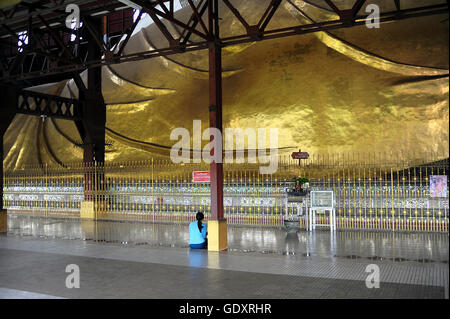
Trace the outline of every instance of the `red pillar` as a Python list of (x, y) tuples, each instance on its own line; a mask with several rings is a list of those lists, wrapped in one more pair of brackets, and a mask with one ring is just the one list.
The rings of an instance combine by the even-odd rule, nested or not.
[[(222, 76), (221, 53), (221, 49), (219, 44), (215, 42), (210, 42), (209, 47), (209, 87), (210, 91), (209, 110), (210, 128), (215, 128), (222, 132)], [(222, 160), (219, 164), (214, 161), (210, 164), (211, 184), (211, 219), (214, 220), (223, 219), (223, 167)], [(222, 143), (218, 143), (212, 139), (211, 140), (214, 144), (214, 152), (220, 152), (223, 160)]]
[[(209, 44), (209, 108), (210, 128), (216, 129), (221, 133), (219, 138), (222, 138), (222, 74), (221, 51), (221, 46), (219, 33), (218, 0), (208, 0)], [(210, 165), (210, 170), (211, 180), (210, 184), (211, 190), (211, 218), (208, 222), (208, 250), (213, 251), (227, 250), (227, 224), (224, 218), (223, 195), (223, 151), (222, 149), (223, 141), (214, 140), (213, 136), (210, 142), (213, 147), (212, 155), (220, 153), (220, 163), (213, 161)]]
[[(218, 0), (208, 0), (208, 13), (209, 37), (209, 110), (210, 128), (218, 129), (222, 134), (222, 68), (219, 26), (218, 4)], [(222, 141), (218, 143), (211, 138), (212, 145), (214, 146), (214, 152), (220, 152), (220, 164), (213, 161), (210, 165), (210, 170), (211, 180), (210, 184), (211, 190), (211, 220), (219, 220), (224, 218), (223, 209), (223, 160)]]

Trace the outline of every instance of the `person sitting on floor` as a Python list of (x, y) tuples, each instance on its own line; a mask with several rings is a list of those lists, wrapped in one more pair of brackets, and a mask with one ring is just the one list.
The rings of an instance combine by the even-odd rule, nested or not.
[(204, 218), (204, 214), (200, 212), (199, 211), (196, 215), (197, 222), (191, 222), (189, 225), (189, 233), (190, 237), (189, 242), (191, 248), (194, 249), (206, 249), (207, 247), (207, 225), (202, 223), (202, 222)]

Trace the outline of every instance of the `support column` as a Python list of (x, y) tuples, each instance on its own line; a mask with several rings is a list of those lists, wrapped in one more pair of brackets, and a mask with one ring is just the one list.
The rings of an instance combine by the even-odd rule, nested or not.
[[(102, 78), (101, 67), (87, 69), (87, 84), (85, 88), (81, 81), (76, 81), (79, 89), (79, 98), (82, 103), (82, 120), (75, 122), (83, 142), (84, 151), (83, 155), (84, 175), (84, 200), (81, 205), (81, 210), (80, 217), (84, 219), (97, 219), (105, 214), (107, 210), (104, 193), (104, 175), (103, 171), (105, 158), (105, 139), (106, 107), (102, 93)], [(97, 40), (102, 42), (102, 20), (91, 20), (89, 22), (97, 31), (96, 36), (99, 38), (94, 40), (93, 35), (89, 34), (88, 60), (101, 58), (102, 53), (97, 44)]]
[(3, 170), (3, 133), (1, 134), (0, 143), (0, 156), (1, 160), (0, 171), (0, 234), (2, 233), (6, 233), (7, 231), (7, 210), (3, 208), (3, 189), (4, 185)]
[[(211, 36), (211, 40), (209, 44), (209, 110), (210, 128), (217, 128), (222, 134), (222, 75), (221, 46), (219, 36), (218, 13), (218, 0), (209, 0), (208, 16), (209, 18), (209, 29)], [(224, 217), (223, 198), (223, 151), (222, 149), (223, 141), (217, 141), (212, 138), (211, 141), (214, 146), (214, 152), (220, 152), (222, 160), (218, 163), (214, 161), (210, 164), (210, 172), (211, 180), (210, 184), (211, 190), (211, 217), (208, 223), (208, 250), (213, 251), (227, 250), (227, 223)]]
[(2, 100), (0, 103), (0, 158), (1, 162), (0, 169), (0, 233), (7, 233), (7, 210), (3, 206), (3, 186), (4, 188), (3, 161), (4, 156), (3, 147), (3, 138), (16, 113), (17, 102), (17, 93), (15, 89), (11, 87), (1, 86), (0, 84), (0, 92), (2, 92)]

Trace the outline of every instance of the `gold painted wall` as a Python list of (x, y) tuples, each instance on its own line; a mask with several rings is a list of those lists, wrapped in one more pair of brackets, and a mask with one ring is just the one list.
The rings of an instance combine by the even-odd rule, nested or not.
[[(397, 152), (423, 154), (434, 154), (435, 159), (448, 157), (449, 149), (448, 15), (439, 15), (383, 24), (380, 29), (369, 29), (364, 26), (273, 40), (226, 48), (223, 52), (223, 127), (278, 128), (280, 153), (289, 153), (299, 148), (312, 154), (356, 152)], [(206, 50), (118, 65), (103, 69), (103, 91), (107, 107), (107, 139), (112, 145), (107, 147), (106, 161), (132, 161), (167, 155), (169, 151), (159, 146), (171, 146), (170, 133), (173, 128), (182, 127), (192, 130), (192, 120), (201, 119), (205, 129), (208, 123), (208, 62)], [(82, 149), (75, 144), (81, 141), (73, 123), (61, 120), (53, 120), (17, 115), (5, 138), (5, 165), (8, 170), (30, 164), (75, 162), (82, 160)], [(294, 6), (286, 1), (267, 28), (273, 28), (320, 20), (334, 14), (299, 0), (292, 0)], [(139, 32), (128, 42), (125, 54), (166, 46), (165, 40), (154, 26), (150, 25)], [(244, 17), (253, 22), (263, 13), (267, 1), (252, 1), (233, 1)], [(77, 96), (77, 90), (73, 80), (41, 87), (35, 89), (65, 96)], [(227, 10), (222, 10), (221, 31), (224, 37), (244, 31), (239, 23)], [(392, 1), (377, 1), (380, 5), (390, 6)], [(431, 2), (414, 0), (415, 6)], [(187, 11), (179, 10), (178, 16), (186, 15)], [(175, 35), (176, 30), (169, 28)]]

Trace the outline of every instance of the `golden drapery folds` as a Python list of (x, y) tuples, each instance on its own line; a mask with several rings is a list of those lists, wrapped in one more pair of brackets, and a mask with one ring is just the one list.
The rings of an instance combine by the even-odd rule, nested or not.
[[(312, 154), (357, 152), (364, 153), (396, 151), (406, 154), (433, 154), (436, 160), (449, 156), (448, 14), (404, 20), (382, 24), (379, 29), (362, 26), (328, 32), (322, 32), (223, 48), (223, 128), (278, 128), (280, 153), (290, 153), (300, 148)], [(107, 107), (107, 145), (106, 161), (131, 161), (169, 155), (169, 148), (176, 142), (170, 140), (170, 132), (177, 127), (186, 128), (192, 133), (193, 120), (202, 120), (203, 130), (208, 126), (208, 56), (206, 51), (197, 51), (122, 64), (103, 68), (103, 92)], [(82, 161), (81, 141), (74, 124), (68, 121), (17, 115), (5, 136), (5, 168), (14, 169), (29, 164), (59, 164)], [(323, 1), (314, 2), (298, 0), (285, 1), (269, 25), (268, 29), (327, 19), (334, 16)], [(138, 32), (130, 39), (124, 54), (164, 47), (168, 44), (152, 23)], [(265, 9), (267, 0), (261, 1), (234, 0), (233, 3), (250, 23), (256, 22)], [(221, 8), (221, 35), (228, 36), (244, 32), (243, 27), (230, 11)], [(77, 96), (77, 89), (72, 80), (35, 88), (38, 90), (65, 96)], [(189, 9), (182, 9), (175, 14), (180, 17), (189, 15)], [(380, 1), (381, 6), (394, 6), (393, 1)], [(414, 1), (414, 5), (429, 4), (430, 0)], [(169, 30), (176, 35), (176, 30), (169, 25)]]

